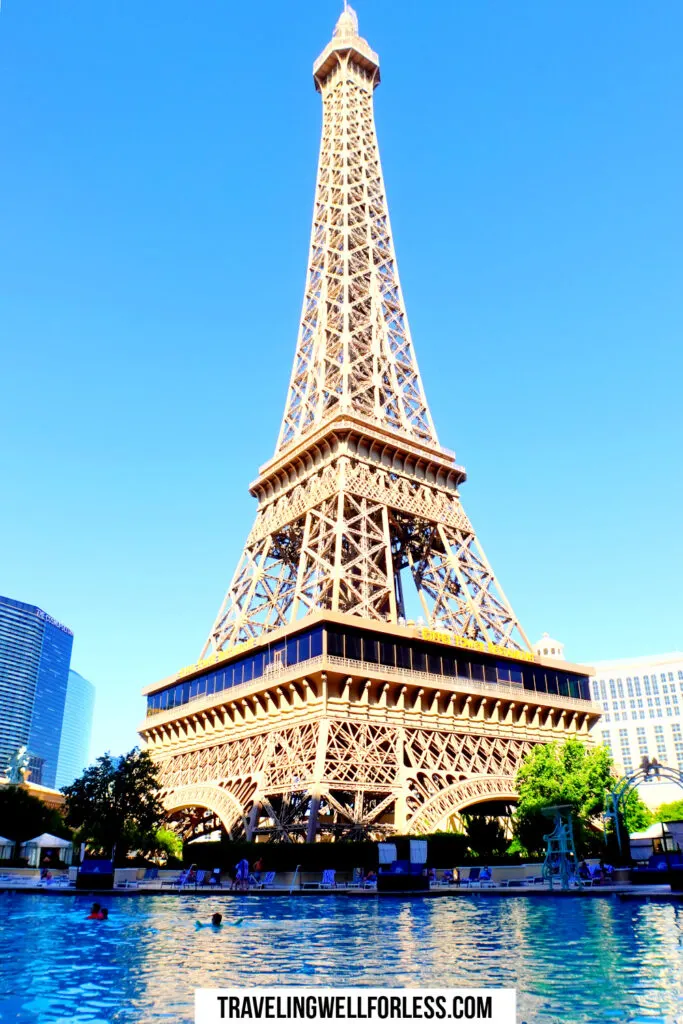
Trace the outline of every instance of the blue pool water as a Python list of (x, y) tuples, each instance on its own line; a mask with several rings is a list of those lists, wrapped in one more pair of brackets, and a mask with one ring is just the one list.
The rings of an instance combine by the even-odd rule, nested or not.
[[(330, 894), (312, 898), (167, 896), (102, 899), (112, 915), (108, 922), (85, 921), (91, 899), (79, 896), (0, 894), (0, 1021), (43, 1024), (155, 1024), (192, 1022), (194, 988), (280, 984), (312, 985), (517, 987), (520, 1023), (539, 1024), (683, 1024), (683, 914), (676, 904), (620, 901), (616, 898), (457, 898), (430, 900), (336, 898)], [(229, 921), (244, 915), (243, 927), (195, 931), (195, 919), (207, 920), (216, 909)]]

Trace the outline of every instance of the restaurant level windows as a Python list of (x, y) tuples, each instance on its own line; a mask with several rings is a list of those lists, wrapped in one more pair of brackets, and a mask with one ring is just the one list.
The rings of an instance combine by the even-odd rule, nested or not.
[(323, 632), (321, 627), (313, 631), (310, 635), (310, 658), (320, 657), (323, 652)]
[(389, 667), (395, 667), (395, 643), (382, 640), (379, 645), (380, 653), (380, 661), (382, 665)]
[[(304, 651), (304, 658), (299, 659), (298, 652), (298, 642), (296, 637), (288, 640), (286, 644), (286, 652), (285, 661), (286, 665), (294, 665), (300, 660), (305, 660), (308, 652)], [(307, 647), (308, 645), (302, 639), (302, 647)]]
[(327, 646), (328, 654), (337, 657), (345, 657), (344, 644), (344, 639), (343, 635), (335, 630), (328, 630), (327, 639)]
[(443, 655), (441, 659), (443, 675), (452, 677), (457, 676), (458, 672), (456, 659), (448, 653)]
[(363, 640), (363, 660), (374, 664), (379, 662), (379, 643), (375, 638), (369, 637), (365, 637)]
[(424, 650), (421, 646), (416, 646), (413, 650), (413, 661), (412, 668), (416, 671), (426, 671), (426, 654)]
[(397, 666), (400, 668), (409, 670), (411, 667), (411, 649), (407, 645), (399, 644), (396, 649), (397, 657)]
[(356, 634), (350, 632), (346, 634), (345, 641), (345, 655), (347, 659), (362, 661), (361, 637)]

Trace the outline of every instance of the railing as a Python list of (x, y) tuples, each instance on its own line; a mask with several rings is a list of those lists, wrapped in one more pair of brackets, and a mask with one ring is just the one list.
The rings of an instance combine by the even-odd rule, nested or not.
[(601, 714), (601, 707), (590, 700), (562, 696), (524, 688), (523, 683), (493, 683), (475, 680), (461, 676), (448, 676), (354, 660), (328, 655), (327, 663), (344, 669), (355, 674), (377, 674), (382, 672), (405, 679), (406, 683), (423, 681), (431, 687), (442, 690), (446, 688), (450, 691), (475, 695), (488, 695), (519, 700), (522, 696), (531, 699), (548, 697), (553, 703), (562, 701), (562, 706), (571, 707), (582, 710), (591, 710)]
[(184, 713), (191, 713), (215, 706), (223, 701), (233, 700), (241, 696), (251, 694), (255, 684), (262, 682), (268, 685), (282, 680), (287, 676), (299, 676), (303, 668), (309, 670), (322, 667), (325, 659), (321, 654), (316, 656), (275, 670), (270, 665), (267, 671), (247, 682), (234, 685), (209, 694), (192, 698), (187, 702), (163, 709), (147, 709), (147, 718), (152, 718), (164, 714), (170, 714), (182, 709)]
[(312, 658), (273, 671), (271, 666), (268, 671), (248, 682), (235, 685), (214, 693), (194, 698), (187, 702), (168, 709), (147, 709), (147, 722), (161, 715), (191, 715), (216, 706), (225, 701), (230, 701), (253, 693), (255, 684), (270, 685), (326, 667), (342, 670), (351, 675), (376, 676), (386, 675), (412, 684), (423, 682), (431, 688), (476, 696), (489, 696), (509, 700), (537, 700), (565, 708), (602, 713), (601, 705), (589, 700), (525, 689), (522, 683), (494, 683), (475, 680), (461, 676), (448, 676), (328, 655), (318, 655)]

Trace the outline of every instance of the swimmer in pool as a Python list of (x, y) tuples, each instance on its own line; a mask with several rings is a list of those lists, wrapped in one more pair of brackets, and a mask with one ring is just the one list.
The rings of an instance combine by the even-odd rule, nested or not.
[[(210, 923), (203, 923), (198, 921), (194, 922), (197, 929), (205, 927), (212, 927), (216, 929), (223, 927), (223, 921), (221, 913), (214, 913)], [(244, 919), (240, 918), (233, 922), (230, 922), (229, 926), (236, 927), (241, 925)]]
[(102, 912), (101, 907), (99, 903), (93, 903), (91, 907), (90, 913), (86, 919), (89, 920), (102, 920)]

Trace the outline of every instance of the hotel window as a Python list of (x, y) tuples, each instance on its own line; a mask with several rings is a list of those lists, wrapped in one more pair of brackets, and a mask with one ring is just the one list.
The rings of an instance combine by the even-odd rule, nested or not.
[(683, 681), (683, 670), (679, 670), (678, 673), (678, 679)]
[(605, 683), (603, 679), (600, 682), (600, 688), (601, 696), (603, 700), (607, 700), (607, 696)]
[(617, 710), (614, 714), (614, 720), (616, 721), (620, 721), (620, 715), (618, 711)]
[(616, 690), (615, 683), (613, 679), (610, 679), (609, 682), (610, 692), (612, 699), (616, 699), (617, 695)]
[(647, 676), (644, 677), (644, 681), (645, 691), (646, 695), (650, 695), (651, 691), (649, 680)]
[(652, 687), (652, 691), (655, 695), (659, 693), (658, 684), (654, 675), (651, 678)]
[(668, 675), (669, 682), (674, 680), (674, 676), (673, 672), (669, 672)]
[(660, 679), (662, 683), (665, 683), (667, 678), (666, 673), (661, 673), (660, 675)]
[(667, 756), (666, 747), (664, 739), (664, 730), (663, 726), (658, 725), (654, 727), (655, 736), (655, 740), (657, 748), (657, 755), (659, 759), (666, 760)]
[(641, 688), (640, 683), (637, 677), (635, 677), (634, 682), (636, 696), (640, 696), (641, 694)]
[(605, 714), (601, 717), (603, 717), (603, 721), (606, 723), (609, 723), (610, 721), (610, 716), (609, 714)]
[(624, 697), (624, 690), (622, 681), (619, 677), (619, 679), (617, 679), (617, 686), (618, 694), (620, 698)]
[(619, 703), (619, 705), (622, 711), (626, 709), (626, 705), (625, 700), (621, 700)]
[(632, 679), (630, 677), (626, 679), (627, 693), (630, 698), (634, 696)]

